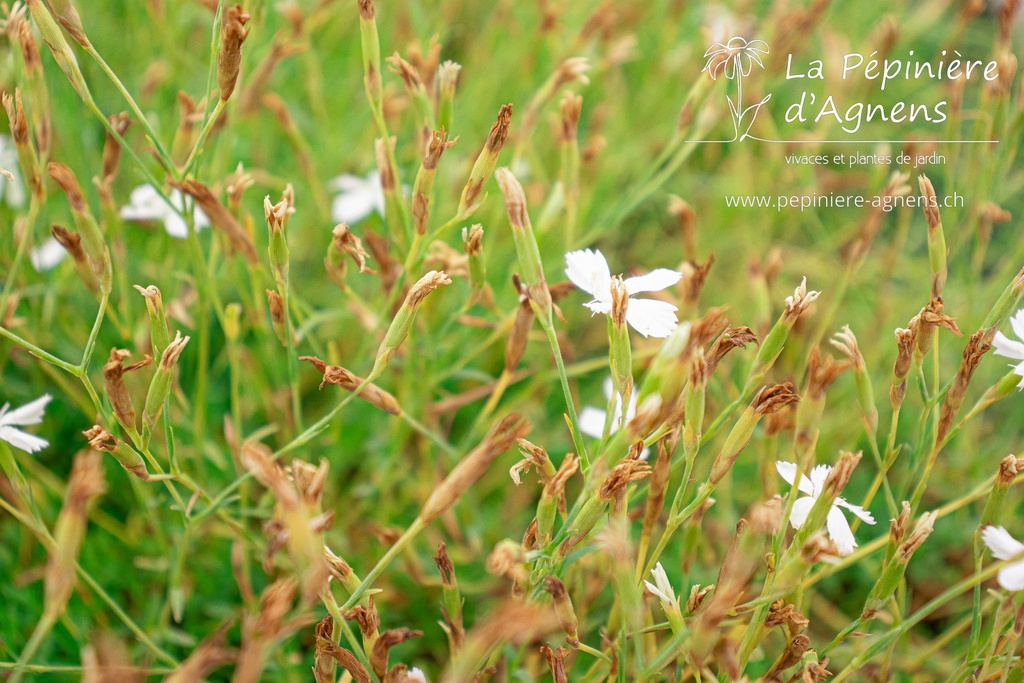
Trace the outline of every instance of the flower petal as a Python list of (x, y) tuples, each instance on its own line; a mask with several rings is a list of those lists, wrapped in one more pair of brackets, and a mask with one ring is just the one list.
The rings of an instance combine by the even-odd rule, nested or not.
[(581, 432), (586, 435), (598, 439), (602, 438), (606, 416), (606, 412), (597, 408), (586, 406), (580, 412), (578, 418), (579, 427)]
[(840, 555), (845, 556), (851, 554), (857, 546), (856, 541), (850, 526), (847, 520), (840, 509), (836, 506), (832, 506), (829, 511), (826, 522), (826, 526), (830, 537), (835, 544)]
[(993, 340), (994, 354), (1016, 360), (1020, 360), (1024, 361), (1024, 343), (1009, 338), (1000, 332), (996, 332)]
[(794, 501), (790, 517), (790, 522), (794, 529), (798, 529), (804, 524), (811, 509), (816, 499), (811, 496), (804, 496)]
[(849, 510), (859, 518), (866, 523), (873, 525), (876, 523), (871, 513), (860, 506), (852, 504), (841, 497), (837, 497), (834, 502), (834, 505), (842, 507)]
[(67, 256), (67, 252), (57, 239), (50, 237), (36, 247), (33, 248), (30, 253), (30, 262), (35, 270), (40, 273), (51, 270), (55, 267)]
[(677, 328), (676, 306), (662, 301), (650, 299), (631, 299), (628, 304), (626, 312), (626, 320), (632, 327), (645, 337), (663, 338), (668, 336)]
[(1001, 560), (1007, 560), (1012, 558), (1024, 551), (1024, 544), (1013, 538), (1002, 526), (996, 527), (989, 525), (982, 532), (982, 539), (985, 544), (990, 550), (995, 558)]
[(1014, 316), (1010, 317), (1010, 323), (1015, 335), (1024, 342), (1024, 309), (1019, 309)]
[[(776, 461), (776, 468), (782, 478), (791, 485), (795, 482), (794, 481), (798, 467), (795, 463), (784, 461)], [(805, 494), (813, 496), (814, 492), (813, 484), (805, 475), (801, 475), (799, 490)]]
[(43, 396), (14, 410), (6, 411), (0, 416), (0, 425), (14, 425), (23, 426), (40, 424), (44, 415), (46, 406), (53, 398), (48, 394), (44, 394)]
[(648, 591), (657, 597), (662, 601), (667, 602), (671, 602), (671, 599), (666, 595), (655, 585), (648, 581), (644, 580), (644, 584)]
[(833, 468), (830, 466), (821, 464), (814, 467), (809, 474), (809, 478), (813, 488), (813, 495), (820, 495), (823, 489), (823, 485), (827, 477)]
[(600, 314), (609, 315), (612, 309), (612, 305), (610, 301), (600, 301), (595, 299), (589, 302), (583, 303), (584, 307), (588, 308), (594, 314)]
[(29, 453), (34, 453), (48, 446), (48, 441), (9, 426), (0, 426), (0, 439), (16, 447)]
[(997, 578), (999, 583), (1005, 590), (1014, 591), (1024, 590), (1024, 562), (1016, 562), (1007, 565), (998, 571)]
[(144, 184), (133, 189), (130, 195), (129, 204), (120, 208), (120, 216), (124, 219), (130, 221), (155, 221), (164, 220), (166, 215), (173, 210), (165, 203), (155, 187), (150, 184)]
[(676, 284), (683, 277), (680, 272), (664, 268), (658, 268), (644, 275), (627, 278), (623, 281), (629, 295), (633, 295), (642, 292), (651, 292), (663, 290)]
[(354, 191), (344, 192), (335, 197), (332, 202), (331, 212), (332, 220), (337, 223), (345, 223), (349, 225), (353, 225), (366, 218), (375, 210), (375, 199), (373, 193), (363, 189)]
[(578, 288), (594, 296), (597, 300), (611, 302), (611, 275), (607, 261), (599, 250), (586, 249), (566, 253), (566, 275)]

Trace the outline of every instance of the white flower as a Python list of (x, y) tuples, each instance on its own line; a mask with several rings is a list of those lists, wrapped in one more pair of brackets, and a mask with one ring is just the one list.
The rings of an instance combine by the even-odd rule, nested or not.
[(408, 680), (417, 682), (418, 683), (427, 683), (427, 680), (423, 671), (418, 668), (414, 667), (406, 671), (406, 676)]
[[(583, 434), (599, 439), (603, 437), (605, 421), (607, 416), (607, 411), (586, 405), (581, 411), (578, 419), (580, 430)], [(614, 433), (618, 429), (622, 416), (622, 402), (621, 397), (616, 395), (610, 432)], [(625, 422), (629, 422), (636, 414), (638, 394), (634, 391), (631, 395), (629, 404), (626, 409)], [(612, 380), (608, 377), (603, 384), (604, 393), (608, 401), (612, 399), (614, 389)]]
[(16, 447), (29, 453), (33, 453), (46, 447), (50, 444), (43, 439), (15, 428), (15, 426), (27, 426), (41, 423), (47, 405), (52, 398), (50, 395), (46, 394), (41, 397), (29, 403), (14, 410), (9, 410), (10, 404), (6, 402), (0, 409), (0, 439)]
[(1020, 362), (1009, 366), (1014, 367), (1014, 373), (1022, 377), (1021, 381), (1018, 385), (1019, 389), (1024, 390), (1024, 309), (1020, 309), (1009, 320), (1014, 333), (1021, 341), (1012, 340), (1000, 332), (996, 332), (994, 339), (995, 354)]
[(651, 571), (654, 583), (644, 580), (647, 590), (660, 599), (663, 608), (666, 612), (679, 610), (679, 605), (678, 600), (662, 565), (659, 561)]
[[(578, 420), (580, 430), (583, 434), (600, 440), (604, 435), (604, 428), (607, 412), (601, 409), (586, 405), (580, 412)], [(608, 432), (613, 435), (619, 428), (620, 422), (627, 423), (635, 417), (637, 411), (638, 393), (634, 390), (631, 395), (623, 421), (621, 396), (616, 395), (612, 413), (612, 421)], [(603, 393), (609, 401), (613, 398), (614, 388), (611, 378), (607, 378), (603, 384)], [(647, 460), (650, 449), (644, 449), (641, 454), (641, 460)]]
[(375, 169), (364, 177), (348, 174), (344, 174), (333, 179), (328, 182), (329, 189), (339, 193), (332, 202), (331, 213), (334, 222), (352, 225), (362, 220), (375, 211), (383, 218), (385, 211), (385, 198), (379, 172)]
[(16, 148), (12, 139), (6, 135), (0, 135), (0, 168), (10, 173), (12, 178), (8, 178), (5, 174), (0, 173), (0, 197), (10, 208), (20, 208), (24, 203), (26, 198), (24, 185), (21, 179), (19, 171), (19, 161)]
[[(594, 299), (584, 305), (594, 313), (610, 314), (612, 310), (611, 277), (609, 266), (601, 252), (588, 249), (566, 253), (566, 275), (580, 289), (592, 295)], [(626, 311), (626, 320), (633, 328), (646, 337), (666, 337), (677, 327), (676, 306), (659, 300), (651, 299), (630, 299)], [(624, 284), (629, 295), (645, 292), (660, 291), (677, 283), (682, 277), (681, 272), (660, 268), (641, 276), (626, 278)]]
[(982, 532), (982, 539), (997, 560), (1010, 560), (1017, 557), (1017, 561), (1008, 564), (999, 570), (997, 577), (999, 583), (1005, 590), (1016, 591), (1024, 589), (1024, 544), (1016, 540), (1002, 527), (987, 526)]
[[(184, 211), (184, 197), (178, 189), (172, 189), (168, 196), (173, 205), (178, 208), (178, 212), (162, 197), (154, 186), (146, 184), (137, 187), (131, 192), (129, 204), (121, 208), (120, 216), (127, 221), (160, 221), (164, 223), (165, 230), (169, 236), (178, 239), (186, 239), (188, 235), (188, 226), (180, 214)], [(210, 226), (209, 217), (196, 205), (193, 215), (195, 231)]]
[[(874, 517), (860, 506), (851, 504), (841, 497), (837, 497), (828, 513), (826, 527), (829, 535), (841, 555), (848, 555), (852, 553), (857, 544), (849, 524), (840, 508), (846, 508), (868, 524), (875, 524)], [(793, 527), (799, 529), (805, 521), (818, 496), (821, 494), (824, 482), (833, 468), (826, 465), (818, 465), (811, 470), (809, 477), (801, 475), (799, 490), (808, 495), (795, 501), (792, 508), (790, 520)], [(779, 473), (789, 484), (793, 485), (797, 470), (797, 464), (778, 460), (776, 466)]]
[(51, 270), (59, 264), (67, 255), (67, 251), (56, 238), (51, 236), (30, 251), (30, 261), (34, 269), (38, 272), (43, 272)]

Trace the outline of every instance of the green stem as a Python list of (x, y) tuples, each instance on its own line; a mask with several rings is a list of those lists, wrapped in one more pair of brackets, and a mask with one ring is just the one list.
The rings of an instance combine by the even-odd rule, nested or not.
[(554, 326), (550, 319), (544, 320), (543, 316), (538, 316), (538, 320), (546, 333), (552, 350), (556, 366), (556, 370), (561, 384), (568, 413), (573, 443), (581, 461), (581, 467), (584, 473), (590, 468), (590, 461), (585, 448), (579, 425), (573, 397), (570, 389), (562, 355)]

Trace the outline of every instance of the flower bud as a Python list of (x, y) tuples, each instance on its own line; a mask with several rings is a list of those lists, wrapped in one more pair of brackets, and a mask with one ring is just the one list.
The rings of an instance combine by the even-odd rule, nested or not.
[(806, 278), (803, 278), (800, 285), (795, 289), (794, 294), (785, 300), (785, 308), (782, 315), (763, 340), (757, 357), (749, 372), (745, 387), (745, 393), (761, 382), (782, 352), (790, 332), (798, 319), (821, 294), (817, 291), (807, 291)]
[(74, 588), (76, 572), (76, 565), (80, 549), (86, 533), (88, 509), (95, 498), (106, 492), (101, 455), (95, 451), (83, 450), (74, 457), (62, 508), (57, 518), (53, 533), (53, 542), (44, 574), (44, 619), (55, 620), (63, 611)]
[[(20, 45), (25, 69), (25, 87), (31, 107), (29, 112), (40, 158), (49, 159), (52, 137), (51, 130), (50, 99), (42, 67), (42, 63), (31, 25), (23, 16), (12, 12), (9, 21), (9, 30), (16, 35)], [(22, 17), (14, 24), (13, 20), (16, 15)]]
[(259, 261), (255, 246), (250, 236), (231, 212), (219, 200), (208, 187), (196, 180), (190, 178), (174, 185), (180, 190), (193, 197), (208, 217), (212, 226), (222, 231), (236, 251), (241, 252), (249, 263), (257, 265)]
[(34, 196), (40, 199), (45, 198), (45, 188), (42, 181), (39, 158), (28, 131), (28, 124), (23, 105), (21, 90), (15, 87), (14, 97), (5, 91), (2, 96), (2, 101), (8, 116), (11, 135), (16, 147), (21, 172)]
[(419, 309), (427, 295), (438, 287), (451, 284), (451, 280), (443, 271), (430, 271), (410, 288), (402, 305), (392, 321), (378, 350), (374, 367), (371, 373), (371, 378), (376, 378), (387, 364), (391, 357), (404, 341), (408, 335)]
[(138, 285), (134, 285), (135, 289), (145, 297), (150, 326), (151, 352), (154, 358), (162, 356), (164, 350), (170, 343), (167, 320), (160, 290), (154, 284), (144, 288)]
[[(320, 385), (321, 390), (325, 384), (338, 385), (350, 392), (354, 391), (363, 384), (364, 379), (357, 376), (340, 366), (329, 365), (315, 356), (300, 356), (299, 359), (311, 362), (317, 370), (323, 374), (323, 380)], [(360, 390), (359, 397), (372, 405), (393, 415), (400, 415), (402, 410), (397, 400), (393, 395), (370, 382)]]
[(757, 424), (762, 416), (776, 412), (787, 405), (797, 402), (801, 399), (794, 391), (791, 382), (762, 388), (741, 416), (729, 434), (714, 462), (707, 482), (702, 488), (709, 491), (725, 477), (740, 453), (747, 445)]
[(554, 576), (545, 576), (543, 587), (552, 597), (555, 612), (560, 625), (566, 636), (566, 641), (574, 648), (579, 646), (578, 620), (572, 602), (563, 582)]
[(527, 209), (525, 193), (520, 183), (507, 168), (501, 168), (494, 174), (504, 196), (509, 222), (511, 227), (522, 274), (529, 288), (530, 296), (538, 314), (542, 316), (542, 320), (550, 324), (553, 303), (546, 282), (539, 250)]
[(537, 541), (542, 547), (551, 541), (554, 522), (559, 505), (564, 505), (565, 487), (568, 481), (579, 469), (579, 458), (571, 453), (564, 457), (561, 464), (556, 472), (545, 484), (537, 508)]
[(123, 379), (123, 374), (130, 371), (149, 364), (152, 359), (148, 357), (141, 361), (124, 368), (122, 360), (131, 354), (128, 350), (112, 348), (108, 360), (103, 369), (108, 397), (112, 406), (115, 417), (124, 429), (131, 435), (137, 435), (136, 424), (136, 414), (131, 402), (131, 398)]
[(424, 523), (428, 523), (442, 514), (452, 506), (464, 492), (482, 476), (496, 458), (505, 452), (520, 438), (524, 438), (530, 430), (530, 425), (518, 413), (512, 413), (495, 424), (479, 445), (461, 460), (429, 497), (418, 517)]
[(143, 416), (144, 428), (151, 433), (162, 411), (164, 402), (170, 394), (174, 367), (184, 348), (190, 340), (189, 336), (182, 338), (180, 332), (176, 332), (175, 339), (169, 343), (163, 352), (147, 394)]
[(358, 0), (358, 7), (360, 22), (361, 48), (364, 71), (364, 88), (371, 108), (378, 116), (382, 115), (383, 108), (379, 37), (375, 17), (375, 11), (374, 0)]
[(420, 120), (421, 125), (428, 129), (434, 127), (433, 105), (431, 98), (416, 68), (400, 56), (397, 51), (392, 56), (386, 59), (389, 64), (389, 70), (402, 79), (414, 108)]
[(96, 425), (82, 433), (89, 441), (90, 447), (95, 450), (112, 454), (128, 472), (145, 481), (149, 479), (149, 474), (142, 456), (127, 444), (117, 439), (100, 425)]
[(426, 234), (430, 200), (438, 163), (443, 152), (455, 144), (458, 138), (447, 140), (445, 129), (442, 127), (433, 133), (427, 147), (426, 152), (414, 182), (412, 198), (412, 213), (416, 234), (422, 236)]
[(221, 37), (220, 51), (218, 55), (217, 78), (221, 102), (227, 102), (234, 90), (239, 74), (241, 58), (241, 48), (249, 32), (245, 27), (251, 16), (244, 11), (240, 3), (230, 7), (224, 7), (222, 14)]
[(111, 262), (104, 236), (86, 202), (80, 186), (72, 170), (65, 165), (50, 161), (48, 165), (48, 173), (66, 194), (74, 220), (82, 239), (82, 243), (86, 253), (89, 257), (92, 268), (104, 291), (109, 289), (111, 281)]
[(59, 225), (55, 224), (51, 228), (51, 234), (71, 256), (77, 275), (89, 291), (95, 294), (100, 291), (99, 282), (92, 268), (91, 263), (81, 244), (81, 238), (78, 234), (74, 233)]
[[(26, 0), (30, 12), (44, 40), (50, 49), (56, 62), (81, 98), (87, 102), (91, 102), (92, 98), (74, 53), (53, 17), (41, 0)], [(63, 22), (70, 24), (74, 29), (74, 18), (78, 16), (76, 11), (73, 18), (67, 13), (61, 18)], [(76, 36), (72, 33), (73, 37), (84, 46), (88, 45), (83, 32)]]
[(931, 274), (931, 298), (938, 298), (942, 295), (947, 276), (947, 254), (946, 243), (935, 191), (931, 181), (922, 173), (918, 178), (921, 197), (923, 201), (923, 209), (926, 220), (928, 233), (927, 241)]
[(454, 98), (458, 76), (462, 66), (449, 60), (441, 64), (437, 70), (438, 94), (438, 125), (451, 131), (454, 115)]
[(459, 216), (468, 216), (475, 210), (481, 198), (483, 186), (494, 171), (499, 154), (508, 136), (508, 131), (512, 113), (512, 104), (503, 104), (500, 109), (495, 123), (491, 128), (483, 149), (480, 153), (471, 171), (469, 179), (462, 193), (458, 212)]
[(613, 276), (611, 286), (612, 310), (609, 319), (609, 360), (611, 375), (616, 393), (620, 396), (623, 401), (622, 405), (628, 405), (633, 389), (632, 360), (631, 348), (626, 321), (626, 312), (629, 301), (629, 294), (621, 277)]
[(991, 342), (995, 332), (982, 329), (971, 335), (962, 353), (962, 360), (957, 372), (949, 386), (942, 404), (936, 435), (936, 443), (940, 447), (951, 429), (954, 421), (961, 407), (973, 376), (982, 358), (991, 348)]
[(447, 553), (445, 543), (440, 543), (438, 547), (438, 554), (433, 558), (440, 572), (443, 595), (443, 615), (448, 628), (448, 634), (453, 650), (461, 646), (465, 633), (463, 622), (462, 605), (463, 601), (459, 591), (453, 563)]

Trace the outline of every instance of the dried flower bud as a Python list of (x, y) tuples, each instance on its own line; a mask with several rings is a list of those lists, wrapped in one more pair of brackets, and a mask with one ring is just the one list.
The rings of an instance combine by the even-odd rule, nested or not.
[(790, 321), (794, 321), (802, 315), (810, 305), (820, 296), (820, 292), (816, 291), (808, 291), (807, 286), (806, 277), (804, 277), (792, 296), (786, 298), (783, 318)]
[(776, 412), (785, 406), (800, 401), (800, 396), (794, 392), (793, 384), (788, 382), (762, 388), (756, 395), (750, 406), (759, 415), (764, 415)]
[(611, 472), (602, 482), (598, 489), (598, 497), (606, 502), (610, 501), (618, 495), (630, 483), (648, 477), (651, 473), (651, 468), (648, 463), (640, 459), (641, 449), (632, 448), (629, 454), (613, 467)]
[(369, 255), (363, 247), (361, 240), (352, 233), (347, 224), (341, 223), (332, 230), (332, 240), (325, 261), (325, 266), (329, 274), (339, 287), (346, 288), (344, 281), (345, 263), (344, 259), (346, 254), (355, 262), (360, 272), (366, 274), (375, 274), (375, 271), (367, 266)]
[(62, 613), (74, 587), (78, 554), (86, 532), (88, 509), (94, 499), (106, 492), (101, 455), (95, 451), (83, 450), (74, 457), (62, 507), (54, 527), (53, 542), (44, 574), (44, 619), (54, 620)]
[(935, 191), (931, 181), (922, 173), (918, 178), (921, 195), (924, 201), (923, 209), (927, 223), (928, 233), (928, 248), (931, 271), (931, 298), (941, 298), (947, 277), (947, 260), (946, 243)]
[(247, 261), (255, 265), (259, 262), (255, 246), (250, 236), (235, 217), (220, 201), (207, 186), (194, 179), (188, 179), (174, 185), (180, 190), (193, 197), (208, 217), (212, 225), (223, 232), (228, 239), (234, 249), (241, 253)]
[(991, 348), (991, 342), (995, 332), (982, 329), (972, 334), (962, 353), (962, 360), (957, 372), (946, 393), (941, 409), (939, 421), (936, 433), (936, 443), (941, 445), (951, 429), (962, 404), (973, 376), (982, 358)]
[(359, 627), (365, 643), (371, 647), (378, 637), (378, 631), (380, 624), (380, 617), (375, 605), (373, 596), (371, 595), (366, 606), (357, 605), (350, 609), (344, 610), (342, 613), (343, 618), (349, 621), (355, 621)]
[(449, 509), (467, 489), (471, 486), (483, 475), (494, 460), (509, 449), (520, 438), (524, 438), (530, 430), (530, 425), (518, 413), (513, 413), (496, 423), (480, 444), (461, 460), (429, 497), (418, 517), (424, 523), (428, 523)]
[(699, 611), (707, 596), (716, 587), (712, 584), (702, 588), (699, 583), (692, 586), (686, 604), (686, 614), (691, 615), (695, 614)]
[(527, 209), (525, 194), (521, 185), (509, 169), (500, 167), (494, 175), (504, 196), (508, 218), (512, 231), (522, 275), (528, 285), (530, 297), (537, 313), (542, 316), (542, 320), (551, 320), (553, 302), (545, 278), (539, 250)]
[(757, 337), (750, 328), (745, 326), (729, 328), (719, 336), (705, 356), (706, 367), (704, 371), (704, 383), (713, 373), (724, 356), (734, 349), (745, 348), (747, 344), (752, 343), (756, 345), (759, 343)]
[(696, 224), (697, 218), (696, 213), (692, 206), (676, 195), (669, 195), (668, 213), (676, 218), (682, 237), (685, 257), (692, 262), (696, 258), (697, 253), (696, 238)]
[(578, 620), (574, 610), (572, 602), (563, 582), (556, 577), (548, 575), (544, 579), (544, 590), (552, 596), (555, 612), (561, 626), (566, 635), (567, 642), (575, 649), (579, 644), (578, 627)]
[(451, 284), (451, 279), (442, 271), (429, 271), (410, 288), (402, 305), (392, 321), (378, 350), (374, 367), (371, 376), (375, 378), (387, 363), (396, 350), (401, 346), (408, 334), (419, 308), (428, 294), (439, 287)]
[(416, 234), (422, 236), (426, 234), (430, 200), (438, 163), (443, 152), (455, 144), (459, 138), (448, 140), (443, 127), (432, 133), (420, 168), (414, 182), (412, 198), (412, 213)]
[(469, 179), (462, 193), (459, 206), (458, 215), (470, 215), (475, 209), (481, 197), (483, 186), (494, 171), (499, 154), (507, 138), (512, 114), (512, 104), (505, 104), (500, 107), (496, 122), (492, 125), (486, 142), (471, 171)]
[(111, 453), (127, 471), (144, 481), (149, 479), (148, 471), (141, 455), (127, 444), (117, 439), (100, 425), (95, 425), (82, 433), (88, 439), (90, 447), (97, 451)]
[(371, 667), (377, 675), (383, 679), (388, 672), (388, 653), (391, 648), (409, 639), (423, 636), (423, 632), (403, 628), (387, 630), (381, 633), (374, 643), (368, 655)]
[(773, 628), (791, 623), (794, 627), (802, 628), (809, 624), (809, 620), (801, 614), (798, 608), (792, 604), (786, 604), (782, 598), (771, 604), (768, 614), (765, 619), (764, 624), (766, 628)]
[(182, 338), (180, 332), (176, 332), (175, 339), (168, 343), (162, 354), (159, 364), (152, 380), (147, 394), (143, 416), (144, 428), (152, 431), (163, 408), (163, 404), (166, 399), (170, 395), (173, 369), (185, 347), (190, 340), (188, 336)]
[(240, 4), (225, 8), (222, 15), (221, 38), (220, 50), (218, 55), (217, 78), (221, 101), (227, 102), (235, 88), (240, 70), (242, 44), (248, 36), (249, 30), (244, 27), (249, 20), (251, 15), (244, 11)]
[(566, 670), (565, 658), (572, 651), (559, 646), (556, 650), (552, 651), (549, 645), (545, 643), (540, 648), (540, 653), (547, 661), (552, 673), (552, 679), (553, 683), (568, 683), (568, 678)]
[[(320, 385), (321, 390), (325, 384), (339, 385), (348, 391), (354, 391), (362, 385), (364, 380), (342, 367), (327, 364), (315, 356), (300, 356), (299, 359), (311, 362), (317, 370), (323, 374), (323, 380)], [(378, 408), (394, 415), (399, 415), (403, 412), (396, 398), (391, 394), (370, 382), (360, 390), (359, 397)]]
[(128, 350), (112, 348), (108, 361), (103, 368), (106, 386), (106, 390), (116, 418), (121, 425), (131, 434), (136, 433), (136, 414), (131, 402), (131, 398), (123, 379), (123, 373), (148, 365), (153, 359), (148, 357), (141, 361), (124, 368), (123, 360), (131, 354)]
[[(121, 146), (118, 139), (108, 131), (105, 139), (102, 157), (101, 172), (101, 178), (108, 181), (116, 176), (121, 155)], [(126, 112), (121, 112), (108, 117), (111, 128), (122, 138), (132, 122)]]
[(898, 546), (903, 542), (912, 511), (911, 507), (908, 501), (903, 501), (900, 514), (895, 518), (891, 519), (890, 524), (890, 544), (894, 547)]

